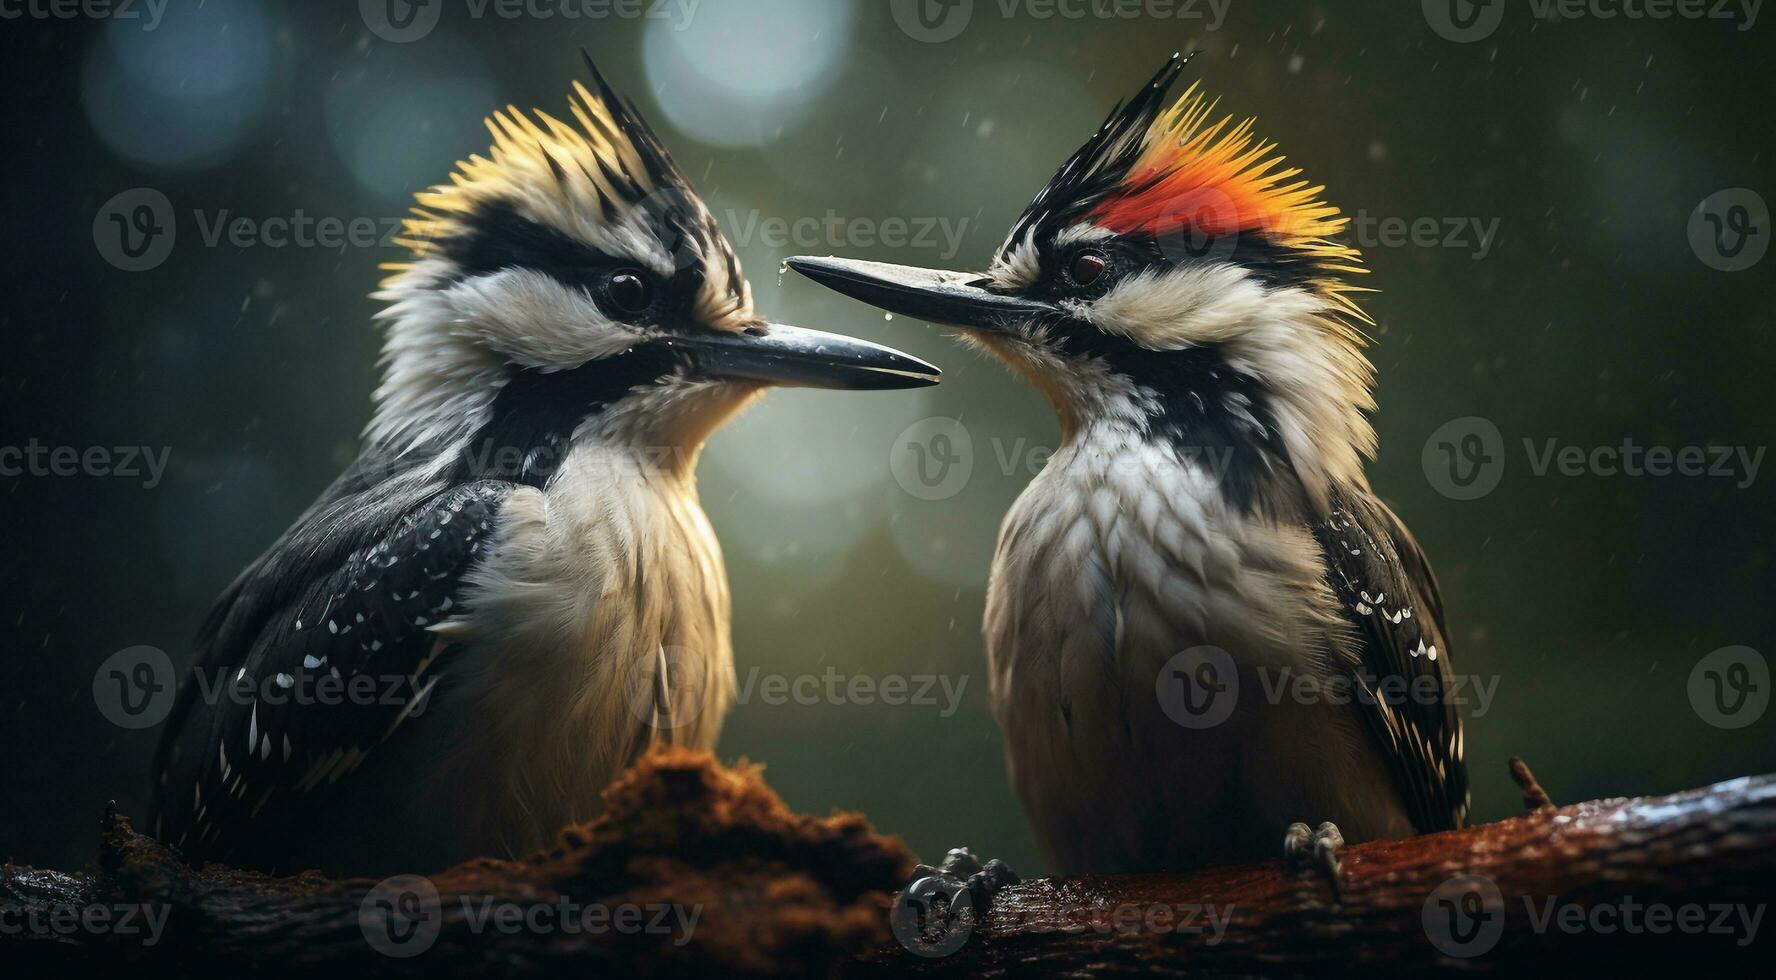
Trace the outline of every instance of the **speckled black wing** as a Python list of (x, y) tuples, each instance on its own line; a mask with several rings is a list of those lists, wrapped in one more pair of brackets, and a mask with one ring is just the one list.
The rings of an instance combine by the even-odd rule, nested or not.
[(1469, 797), (1461, 721), (1451, 698), (1452, 675), (1440, 593), (1427, 559), (1406, 528), (1382, 502), (1367, 495), (1347, 494), (1335, 500), (1329, 517), (1313, 529), (1326, 560), (1328, 581), (1354, 634), (1355, 675), (1366, 694), (1358, 703), (1389, 760), (1412, 819), (1420, 833), (1459, 827), (1465, 819)]
[(290, 832), (400, 724), (417, 724), (441, 679), (447, 679), (453, 650), (434, 628), (461, 611), (463, 576), (485, 553), (512, 485), (486, 481), (451, 486), (398, 479), (360, 487), (337, 486), (223, 596), (207, 630), (206, 654), (187, 681), (163, 748), (159, 835), (196, 858), (275, 865), (276, 835)]

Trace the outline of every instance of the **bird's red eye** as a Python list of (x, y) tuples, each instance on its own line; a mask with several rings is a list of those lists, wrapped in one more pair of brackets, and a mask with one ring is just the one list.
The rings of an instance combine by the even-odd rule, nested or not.
[(1094, 252), (1082, 252), (1074, 258), (1070, 267), (1069, 275), (1075, 284), (1083, 286), (1092, 284), (1100, 278), (1104, 272), (1107, 264), (1104, 257)]
[(612, 301), (624, 312), (635, 313), (645, 310), (651, 304), (652, 290), (647, 281), (633, 272), (620, 272), (609, 280), (608, 291)]

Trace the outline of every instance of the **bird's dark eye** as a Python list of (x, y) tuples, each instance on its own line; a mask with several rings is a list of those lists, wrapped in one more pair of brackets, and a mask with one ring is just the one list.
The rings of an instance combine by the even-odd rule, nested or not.
[(638, 313), (646, 310), (652, 304), (653, 292), (651, 285), (637, 273), (630, 271), (622, 271), (612, 276), (608, 284), (608, 293), (613, 303), (621, 310), (628, 313)]
[(1069, 268), (1069, 276), (1075, 285), (1088, 286), (1096, 282), (1105, 272), (1107, 265), (1105, 257), (1097, 252), (1083, 250), (1074, 257)]

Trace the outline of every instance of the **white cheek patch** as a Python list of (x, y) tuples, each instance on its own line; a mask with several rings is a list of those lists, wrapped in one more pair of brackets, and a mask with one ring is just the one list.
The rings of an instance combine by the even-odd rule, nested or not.
[(1279, 317), (1312, 316), (1326, 312), (1326, 303), (1308, 291), (1293, 289), (1267, 289), (1234, 264), (1216, 263), (1178, 268), (1147, 270), (1124, 279), (1098, 300), (1083, 307), (1082, 313), (1098, 328), (1122, 336), (1151, 349), (1163, 350), (1232, 342), (1253, 331), (1259, 324)]
[(1018, 291), (1029, 288), (1039, 280), (1041, 271), (1038, 253), (1033, 240), (1033, 231), (1014, 244), (1008, 241), (994, 260), (985, 275), (997, 288), (1007, 291)]
[(449, 287), (444, 294), (454, 313), (452, 331), (471, 338), (515, 364), (529, 368), (567, 368), (620, 353), (649, 337), (643, 330), (609, 319), (586, 294), (532, 269), (507, 269), (491, 275), (472, 278)]

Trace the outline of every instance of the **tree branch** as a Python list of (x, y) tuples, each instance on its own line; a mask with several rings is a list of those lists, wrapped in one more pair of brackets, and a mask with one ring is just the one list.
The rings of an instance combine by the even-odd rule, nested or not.
[(956, 927), (973, 932), (962, 949), (942, 958), (922, 958), (896, 945), (878, 950), (861, 973), (1063, 972), (1073, 976), (1158, 975), (1322, 976), (1451, 968), (1594, 976), (1615, 969), (1634, 976), (1652, 965), (1671, 970), (1776, 961), (1776, 943), (1759, 932), (1764, 905), (1776, 891), (1776, 776), (1748, 777), (1670, 796), (1601, 801), (1554, 809), (1519, 759), (1512, 762), (1531, 813), (1501, 822), (1403, 840), (1377, 841), (1345, 848), (1343, 876), (1336, 894), (1322, 871), (1289, 871), (1281, 861), (1207, 869), (1185, 875), (1133, 875), (1028, 881), (1001, 891), (978, 927), (966, 912)]
[[(155, 974), (316, 976), (316, 968), (362, 973), (461, 977), (554, 975), (570, 964), (591, 965), (619, 976), (823, 974), (840, 960), (889, 938), (881, 908), (912, 871), (914, 859), (899, 841), (880, 837), (855, 813), (814, 819), (793, 814), (765, 785), (756, 767), (725, 769), (704, 754), (673, 748), (644, 759), (606, 791), (605, 812), (590, 825), (565, 830), (557, 849), (521, 861), (479, 860), (413, 880), (334, 879), (312, 872), (284, 879), (214, 865), (192, 870), (174, 850), (134, 831), (126, 817), (108, 816), (96, 872), (66, 874), (0, 866), (0, 925), (0, 963), (64, 967), (70, 960), (97, 967), (146, 966)], [(110, 921), (96, 924), (78, 922), (79, 910), (104, 909)]]
[[(1531, 812), (1497, 823), (1410, 839), (1349, 846), (1337, 892), (1320, 871), (1287, 871), (1281, 861), (1207, 869), (1194, 873), (1035, 880), (1002, 891), (980, 923), (968, 912), (953, 924), (968, 941), (947, 957), (923, 957), (890, 937), (884, 908), (911, 870), (912, 858), (897, 841), (881, 839), (857, 816), (796, 817), (766, 788), (756, 769), (726, 770), (699, 754), (675, 751), (647, 759), (610, 789), (606, 813), (591, 825), (566, 831), (558, 849), (523, 861), (477, 860), (429, 877), (436, 896), (397, 894), (373, 881), (306, 874), (282, 879), (215, 866), (192, 870), (171, 850), (109, 816), (97, 868), (77, 875), (0, 866), (0, 963), (208, 975), (313, 976), (317, 968), (429, 976), (540, 976), (577, 963), (631, 975), (878, 975), (1045, 971), (1083, 976), (1334, 975), (1455, 967), (1531, 974), (1769, 966), (1772, 946), (1757, 930), (1776, 876), (1776, 776), (1749, 777), (1669, 796), (1552, 807), (1521, 763), (1512, 766)], [(110, 924), (80, 923), (79, 909), (108, 909)], [(120, 918), (130, 908), (149, 910), (127, 932)], [(641, 911), (625, 928), (616, 915), (623, 907)], [(680, 914), (649, 927), (657, 907)], [(567, 910), (605, 909), (599, 922)], [(146, 940), (152, 915), (161, 917), (152, 946)]]

